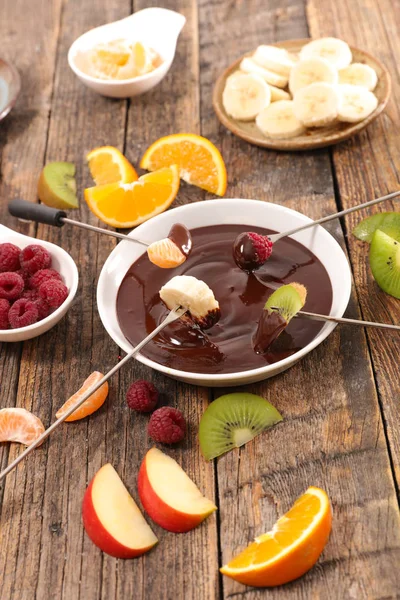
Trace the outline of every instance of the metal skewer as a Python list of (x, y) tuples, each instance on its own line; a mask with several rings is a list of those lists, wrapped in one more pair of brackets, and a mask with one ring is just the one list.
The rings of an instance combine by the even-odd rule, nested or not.
[(4, 478), (25, 458), (51, 434), (58, 426), (80, 406), (115, 373), (132, 358), (153, 338), (166, 326), (181, 317), (187, 310), (181, 307), (178, 307), (171, 311), (159, 326), (134, 348), (97, 383), (87, 390), (85, 394), (63, 415), (56, 421), (34, 442), (29, 446), (11, 463), (0, 473), (0, 481)]
[[(304, 311), (300, 311), (294, 316), (299, 317), (303, 317), (307, 319), (326, 322), (331, 322), (347, 324), (358, 325), (364, 327), (372, 327), (400, 331), (400, 326), (398, 325), (389, 324), (374, 322), (353, 319), (337, 317), (333, 316), (322, 315), (314, 313)], [(272, 307), (278, 310), (280, 308)]]

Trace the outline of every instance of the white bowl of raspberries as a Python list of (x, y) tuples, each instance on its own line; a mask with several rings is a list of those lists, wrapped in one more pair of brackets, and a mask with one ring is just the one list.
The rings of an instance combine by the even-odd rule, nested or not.
[(77, 267), (71, 256), (61, 248), (49, 242), (38, 240), (18, 233), (0, 224), (0, 342), (19, 342), (39, 336), (54, 326), (65, 315), (73, 300), (77, 290), (79, 277)]

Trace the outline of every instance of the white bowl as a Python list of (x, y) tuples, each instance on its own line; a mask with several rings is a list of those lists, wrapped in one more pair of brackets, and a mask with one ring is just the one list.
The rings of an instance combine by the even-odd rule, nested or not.
[[(184, 16), (174, 11), (156, 7), (145, 9), (137, 12), (124, 19), (95, 28), (78, 37), (70, 48), (68, 54), (68, 62), (70, 67), (83, 84), (102, 95), (117, 98), (125, 98), (143, 94), (158, 84), (166, 75), (173, 61), (175, 54), (177, 39), (186, 21)], [(100, 43), (105, 43), (118, 39), (126, 39), (134, 41), (139, 41), (156, 51), (163, 61), (154, 71), (134, 78), (123, 80), (103, 80), (88, 75), (81, 70), (77, 63), (77, 58), (81, 52), (86, 52)]]
[(40, 321), (32, 325), (16, 329), (0, 330), (0, 342), (18, 342), (34, 338), (46, 332), (59, 322), (68, 310), (76, 294), (79, 279), (78, 270), (74, 261), (68, 253), (58, 246), (49, 242), (23, 235), (0, 224), (0, 243), (8, 242), (14, 244), (22, 249), (31, 244), (37, 244), (46, 248), (52, 254), (52, 267), (58, 271), (62, 276), (65, 283), (69, 290), (69, 295), (62, 305), (47, 317)]
[[(279, 205), (255, 200), (233, 199), (222, 199), (191, 204), (173, 209), (155, 217), (136, 228), (130, 235), (149, 242), (166, 237), (172, 225), (178, 221), (190, 229), (204, 226), (226, 224), (240, 224), (252, 226), (264, 226), (278, 232), (286, 231), (311, 221), (309, 218), (297, 212)], [(99, 313), (104, 326), (111, 337), (126, 353), (133, 348), (120, 329), (116, 312), (116, 298), (119, 287), (129, 267), (143, 252), (143, 247), (127, 241), (122, 241), (112, 252), (103, 266), (98, 283), (97, 294), (97, 301)], [(139, 354), (137, 358), (144, 364), (176, 379), (193, 384), (216, 387), (242, 385), (262, 380), (278, 374), (291, 366), (321, 343), (335, 328), (335, 323), (326, 323), (322, 329), (308, 345), (296, 353), (276, 363), (260, 368), (236, 373), (220, 374), (206, 374), (187, 372), (170, 368), (157, 363)], [(291, 237), (311, 250), (324, 266), (331, 280), (333, 295), (331, 315), (342, 316), (348, 304), (351, 291), (351, 271), (345, 255), (339, 245), (331, 235), (319, 225)]]

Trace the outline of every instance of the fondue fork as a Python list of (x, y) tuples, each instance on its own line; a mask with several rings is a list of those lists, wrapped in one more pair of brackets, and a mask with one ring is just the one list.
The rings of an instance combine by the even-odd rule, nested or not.
[(69, 416), (78, 408), (114, 374), (133, 357), (136, 356), (143, 347), (162, 330), (169, 324), (175, 321), (183, 316), (187, 309), (180, 306), (170, 312), (160, 325), (135, 347), (97, 383), (88, 389), (82, 397), (44, 432), (38, 439), (29, 446), (11, 463), (0, 473), (0, 481), (6, 477), (13, 469), (37, 447)]
[[(340, 324), (347, 324), (358, 325), (364, 327), (372, 327), (400, 331), (400, 326), (398, 325), (366, 321), (333, 316), (327, 315), (323, 315), (315, 313), (303, 311), (299, 311), (293, 316), (297, 317), (302, 317), (311, 320), (326, 322), (332, 322)], [(271, 307), (271, 309), (279, 311), (279, 307)]]

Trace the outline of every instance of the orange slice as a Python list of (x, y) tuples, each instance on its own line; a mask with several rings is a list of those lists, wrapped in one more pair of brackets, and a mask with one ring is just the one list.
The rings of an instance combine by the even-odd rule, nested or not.
[(331, 530), (332, 514), (328, 496), (322, 489), (311, 487), (298, 499), (290, 510), (278, 520), (271, 531), (260, 536), (243, 551), (226, 565), (220, 569), (222, 573), (243, 584), (259, 587), (269, 587), (283, 584), (293, 580), (304, 574), (316, 563), (326, 544)]
[(91, 175), (97, 185), (101, 185), (118, 182), (129, 183), (136, 181), (138, 176), (134, 168), (117, 148), (110, 146), (96, 148), (87, 154), (87, 160)]
[[(64, 421), (70, 422), (78, 420), (90, 415), (99, 409), (104, 403), (108, 394), (109, 389), (108, 382), (106, 382), (97, 390), (78, 408), (68, 417)], [(81, 388), (66, 401), (56, 414), (56, 418), (58, 419), (78, 401), (88, 389), (100, 381), (104, 376), (102, 373), (95, 371), (86, 379)]]
[(152, 243), (147, 250), (149, 260), (158, 267), (163, 268), (173, 268), (178, 266), (185, 262), (186, 257), (180, 250), (176, 244), (169, 238), (165, 238), (163, 239)]
[(116, 228), (128, 228), (133, 227), (164, 211), (172, 204), (179, 190), (179, 175), (177, 165), (173, 166), (141, 176), (137, 182), (125, 184), (121, 183), (116, 183), (87, 188), (84, 193), (86, 202), (93, 213), (104, 222)]
[(174, 164), (178, 165), (181, 178), (188, 183), (199, 187), (219, 196), (223, 196), (226, 190), (227, 180), (226, 168), (222, 157), (218, 149), (207, 139), (201, 136), (193, 134), (176, 134), (161, 138), (152, 144), (145, 153), (140, 164), (141, 168), (153, 171)]
[(45, 430), (42, 421), (29, 411), (23, 408), (5, 408), (0, 410), (0, 442), (16, 442), (24, 444), (28, 446), (35, 441)]

